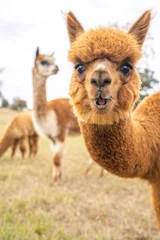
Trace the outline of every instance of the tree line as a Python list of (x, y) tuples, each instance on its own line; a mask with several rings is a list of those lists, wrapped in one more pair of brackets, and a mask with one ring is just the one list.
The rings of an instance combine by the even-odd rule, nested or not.
[[(4, 81), (0, 80), (0, 107), (3, 108), (9, 108), (13, 110), (20, 111), (21, 111), (26, 108), (27, 108), (27, 102), (19, 97), (14, 97), (11, 104), (9, 101), (10, 100), (7, 100), (3, 93), (2, 88), (3, 90), (3, 82)], [(0, 68), (0, 75), (3, 72), (4, 68)]]

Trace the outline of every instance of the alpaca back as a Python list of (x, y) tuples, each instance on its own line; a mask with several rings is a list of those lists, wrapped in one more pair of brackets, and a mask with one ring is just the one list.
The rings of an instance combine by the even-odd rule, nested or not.
[(7, 126), (0, 141), (0, 156), (2, 156), (5, 151), (13, 144), (16, 139), (19, 139), (25, 136), (31, 135), (35, 133), (34, 127), (32, 121), (31, 114), (28, 112), (23, 112), (16, 115)]
[(74, 114), (72, 108), (71, 104), (70, 103), (70, 99), (66, 98), (58, 98), (60, 99), (55, 99), (49, 102), (48, 105), (48, 109), (53, 109), (56, 115), (58, 124), (59, 125), (61, 129), (66, 129), (68, 134), (69, 135), (71, 136), (76, 134), (80, 134), (80, 130), (79, 125), (77, 119)]
[(22, 112), (18, 114), (15, 118), (14, 120), (13, 118), (14, 124), (14, 128), (16, 132), (17, 130), (17, 134), (18, 134), (22, 135), (21, 134), (29, 136), (27, 135), (33, 135), (35, 132), (34, 126), (32, 120), (31, 112)]
[(37, 114), (33, 114), (33, 120), (34, 126), (36, 130), (40, 135), (49, 137), (51, 139), (59, 137), (60, 138), (66, 134), (63, 133), (69, 133), (67, 134), (72, 135), (80, 133), (78, 122), (76, 118), (73, 113), (72, 108), (70, 104), (70, 100), (67, 98), (58, 98), (60, 99), (55, 99), (47, 103), (47, 110), (46, 114), (41, 117), (37, 116), (35, 115)]

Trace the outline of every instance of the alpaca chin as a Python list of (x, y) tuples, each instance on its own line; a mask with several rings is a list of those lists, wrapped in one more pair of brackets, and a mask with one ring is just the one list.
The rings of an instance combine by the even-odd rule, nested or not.
[(91, 124), (106, 125), (112, 125), (113, 123), (117, 123), (121, 120), (122, 120), (126, 119), (130, 117), (131, 111), (127, 111), (123, 109), (114, 109), (114, 105), (110, 105), (108, 109), (104, 112), (101, 113), (96, 111), (94, 106), (92, 110), (92, 108), (90, 105), (88, 100), (85, 100), (81, 98), (71, 98), (71, 100), (70, 101), (73, 106), (73, 109), (74, 113), (79, 120), (79, 121)]
[(112, 125), (113, 123), (117, 123), (121, 120), (123, 120), (129, 118), (130, 114), (128, 112), (122, 111), (111, 113), (111, 114), (107, 112), (107, 113), (98, 114), (98, 113), (90, 111), (86, 112), (83, 112), (82, 109), (78, 109), (74, 107), (74, 111), (75, 115), (79, 118), (80, 121), (91, 124), (106, 125)]

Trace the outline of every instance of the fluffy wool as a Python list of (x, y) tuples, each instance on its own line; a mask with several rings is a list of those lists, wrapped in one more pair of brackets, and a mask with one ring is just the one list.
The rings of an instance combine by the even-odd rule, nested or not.
[(69, 37), (71, 45), (69, 52), (69, 59), (75, 66), (70, 85), (70, 95), (74, 110), (79, 120), (86, 145), (92, 159), (108, 171), (121, 177), (139, 177), (147, 180), (151, 183), (152, 189), (153, 202), (158, 221), (159, 228), (160, 226), (160, 185), (159, 181), (160, 177), (160, 127), (160, 92), (154, 94), (146, 98), (137, 108), (133, 113), (134, 105), (139, 96), (141, 81), (136, 70), (136, 64), (141, 56), (141, 49), (147, 33), (151, 19), (151, 11), (146, 11), (136, 22), (127, 33), (117, 30), (101, 28), (85, 32), (82, 26), (71, 11), (67, 16), (67, 25)]
[(76, 64), (79, 60), (85, 63), (91, 62), (96, 59), (99, 58), (108, 56), (107, 57), (112, 61), (114, 61), (119, 62), (123, 60), (127, 57), (128, 58), (132, 61), (135, 62), (141, 57), (140, 48), (136, 41), (133, 37), (132, 35), (127, 35), (123, 32), (117, 29), (118, 30), (102, 28), (97, 28), (99, 29), (91, 30), (89, 31), (80, 35), (77, 39), (77, 41), (73, 42), (72, 47), (69, 53), (69, 60), (74, 63)]
[(31, 114), (30, 112), (23, 112), (16, 115), (7, 126), (2, 137), (1, 136), (0, 145), (0, 155), (1, 157), (10, 146), (12, 150), (11, 155), (12, 159), (18, 146), (20, 147), (20, 150), (23, 158), (27, 150), (27, 143), (29, 146), (29, 155), (30, 157), (33, 153), (34, 155), (37, 153), (38, 149), (38, 135), (33, 125)]

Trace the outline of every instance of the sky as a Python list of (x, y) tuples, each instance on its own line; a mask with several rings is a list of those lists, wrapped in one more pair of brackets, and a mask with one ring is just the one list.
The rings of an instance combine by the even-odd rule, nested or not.
[(119, 26), (124, 26), (127, 22), (134, 23), (144, 11), (151, 8), (154, 17), (151, 23), (150, 32), (154, 39), (147, 44), (154, 49), (155, 53), (154, 57), (148, 59), (149, 68), (154, 71), (157, 79), (160, 80), (160, 62), (159, 58), (160, 54), (160, 0), (136, 0), (132, 1), (124, 0), (114, 0), (110, 1), (104, 0), (83, 0), (79, 1), (73, 0), (14, 0), (0, 0), (1, 11), (0, 12), (0, 67), (6, 68), (0, 76), (0, 80), (3, 80), (3, 94), (10, 101), (15, 97), (19, 97), (27, 101), (29, 107), (32, 108), (33, 103), (32, 90), (32, 69), (34, 61), (36, 48), (40, 46), (40, 52), (46, 54), (50, 54), (54, 51), (55, 52), (56, 62), (60, 70), (58, 74), (50, 77), (47, 82), (47, 99), (50, 100), (59, 97), (68, 97), (69, 85), (73, 68), (72, 64), (68, 62), (67, 55), (69, 48), (69, 43), (65, 21), (62, 15), (62, 12), (67, 12), (70, 10), (74, 13), (86, 31), (87, 30), (99, 26), (108, 26), (109, 23), (118, 23)]

